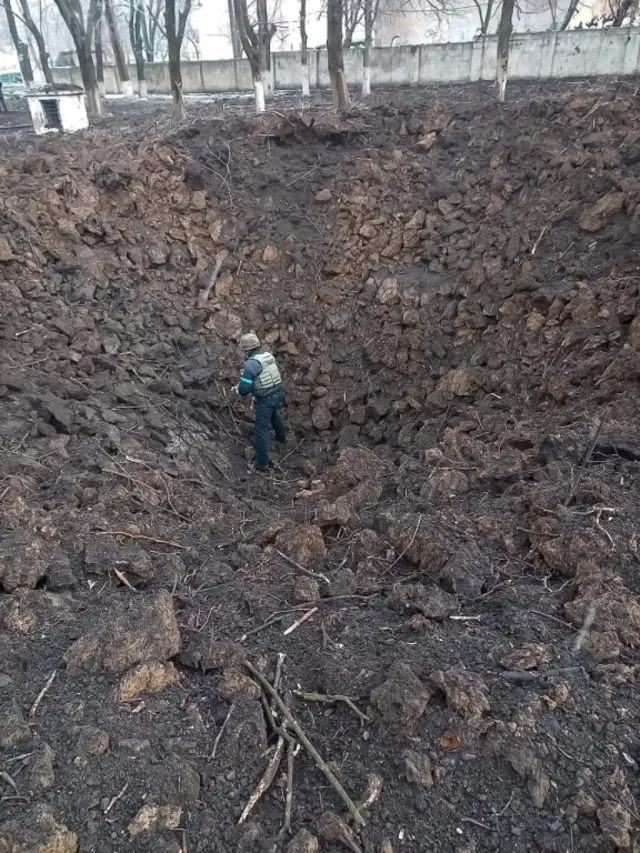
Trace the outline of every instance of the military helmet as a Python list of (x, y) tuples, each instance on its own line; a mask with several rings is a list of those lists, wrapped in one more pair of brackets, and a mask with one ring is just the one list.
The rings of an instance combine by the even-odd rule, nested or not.
[(250, 332), (241, 336), (239, 344), (241, 350), (246, 353), (251, 351), (260, 347), (260, 340), (254, 332)]

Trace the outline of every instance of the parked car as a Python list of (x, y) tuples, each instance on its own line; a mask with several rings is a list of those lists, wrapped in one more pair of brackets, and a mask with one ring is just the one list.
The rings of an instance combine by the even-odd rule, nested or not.
[(0, 72), (0, 83), (2, 83), (3, 87), (14, 86), (12, 85), (23, 86), (23, 79), (21, 73), (13, 71), (6, 72)]

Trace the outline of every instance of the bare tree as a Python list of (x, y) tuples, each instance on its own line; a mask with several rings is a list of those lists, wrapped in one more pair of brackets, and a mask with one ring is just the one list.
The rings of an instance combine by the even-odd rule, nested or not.
[(512, 30), (512, 22), (515, 0), (503, 0), (500, 20), (498, 30), (497, 63), (497, 77), (498, 99), (502, 104), (505, 100), (506, 89), (508, 77), (508, 66), (510, 41)]
[(133, 90), (130, 78), (128, 67), (125, 59), (117, 23), (115, 16), (112, 0), (103, 0), (104, 6), (104, 15), (108, 26), (113, 53), (118, 76), (122, 85), (122, 93), (127, 97), (133, 97)]
[(300, 24), (301, 56), (302, 86), (302, 93), (304, 97), (309, 97), (310, 93), (310, 78), (308, 60), (308, 41), (306, 25), (306, 0), (300, 0)]
[(92, 52), (93, 35), (98, 18), (97, 14), (98, 0), (90, 0), (86, 20), (83, 11), (80, 0), (54, 0), (69, 31), (74, 43), (88, 104), (90, 114), (99, 117), (102, 113), (102, 106)]
[(257, 23), (255, 28), (250, 19), (247, 6), (247, 0), (234, 0), (237, 26), (244, 51), (249, 60), (252, 72), (254, 86), (256, 109), (258, 113), (265, 112), (265, 96), (271, 91), (271, 41), (276, 30), (275, 26), (269, 23), (267, 9), (266, 0), (256, 0)]
[(363, 71), (362, 94), (365, 98), (371, 95), (371, 55), (373, 39), (373, 26), (378, 14), (380, 0), (364, 0), (364, 24), (365, 34), (363, 58)]
[[(47, 85), (53, 85), (53, 77), (50, 69), (49, 60), (49, 55), (41, 30), (34, 21), (29, 7), (28, 0), (20, 0), (20, 4), (22, 15), (22, 21), (30, 33), (36, 45), (41, 69)], [(8, 4), (10, 0), (5, 0)]]
[(609, 0), (610, 15), (606, 16), (604, 20), (611, 23), (611, 27), (622, 27), (628, 17), (630, 24), (634, 24), (638, 13), (638, 0)]
[(159, 36), (166, 41), (166, 33), (162, 21), (162, 10), (164, 0), (147, 0), (145, 10), (145, 14), (142, 20), (142, 32), (147, 62), (150, 63), (154, 62), (159, 48)]
[(569, 4), (559, 28), (561, 31), (565, 31), (569, 26), (574, 15), (578, 8), (580, 0), (570, 0)]
[(20, 38), (17, 25), (16, 17), (11, 4), (11, 0), (2, 0), (2, 5), (4, 6), (9, 32), (18, 58), (21, 74), (26, 87), (29, 89), (33, 82), (33, 73), (28, 48), (28, 44)]
[(343, 11), (342, 4), (344, 0), (328, 0), (327, 9), (327, 36), (328, 66), (335, 108), (339, 110), (349, 109), (350, 101), (346, 77), (344, 71), (342, 19)]
[(187, 21), (191, 8), (191, 0), (183, 0), (182, 8), (178, 10), (178, 15), (176, 19), (176, 0), (165, 0), (165, 25), (168, 53), (170, 82), (174, 105), (173, 116), (175, 120), (183, 120), (185, 113), (182, 94), (182, 82), (180, 64), (180, 55)]
[(486, 5), (478, 0), (473, 0), (475, 6), (477, 10), (480, 22), (480, 26), (477, 34), (483, 36), (488, 34), (491, 23), (492, 16), (495, 10), (496, 6), (495, 0), (487, 0)]
[(350, 48), (352, 44), (355, 31), (359, 25), (361, 25), (365, 17), (365, 8), (367, 0), (342, 0), (343, 36), (343, 47)]
[(242, 58), (242, 44), (237, 24), (234, 0), (227, 0), (229, 23), (229, 35), (232, 47), (234, 61)]
[(138, 81), (138, 94), (140, 98), (147, 98), (148, 92), (145, 69), (145, 59), (143, 29), (144, 9), (142, 5), (142, 0), (130, 0), (129, 11), (129, 36), (136, 64), (136, 73)]
[(95, 48), (96, 76), (99, 92), (103, 98), (105, 94), (104, 69), (104, 55), (102, 37), (102, 14), (103, 8), (102, 4), (103, 0), (98, 0), (96, 11), (96, 18), (94, 30)]

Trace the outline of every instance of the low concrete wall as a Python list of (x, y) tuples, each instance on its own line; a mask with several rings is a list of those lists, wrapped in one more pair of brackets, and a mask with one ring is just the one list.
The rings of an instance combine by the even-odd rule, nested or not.
[[(511, 40), (509, 73), (510, 79), (555, 79), (640, 74), (640, 27), (629, 28), (517, 34)], [(372, 85), (380, 87), (412, 86), (481, 81), (495, 79), (497, 38), (489, 36), (471, 42), (375, 48), (372, 52)], [(182, 62), (183, 92), (188, 93), (244, 92), (252, 89), (251, 69), (247, 60)], [(299, 89), (301, 85), (301, 60), (298, 52), (272, 54), (273, 86), (278, 89)], [(309, 50), (310, 86), (317, 88), (329, 88), (329, 80), (326, 50)], [(146, 65), (148, 91), (152, 94), (170, 94), (168, 66), (162, 62)], [(359, 86), (362, 80), (362, 49), (344, 52), (345, 70), (349, 84)], [(81, 85), (79, 68), (53, 67), (54, 82)], [(105, 89), (109, 95), (120, 91), (114, 67), (105, 66)], [(131, 79), (137, 89), (135, 65), (129, 67)]]

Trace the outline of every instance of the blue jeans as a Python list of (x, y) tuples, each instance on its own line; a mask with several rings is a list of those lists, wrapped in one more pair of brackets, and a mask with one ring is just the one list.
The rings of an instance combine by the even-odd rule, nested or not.
[(277, 441), (282, 442), (286, 441), (286, 427), (281, 411), (284, 400), (284, 390), (280, 388), (263, 397), (255, 397), (255, 417), (254, 434), (255, 456), (255, 467), (259, 470), (267, 469), (270, 465), (270, 430), (273, 429)]

